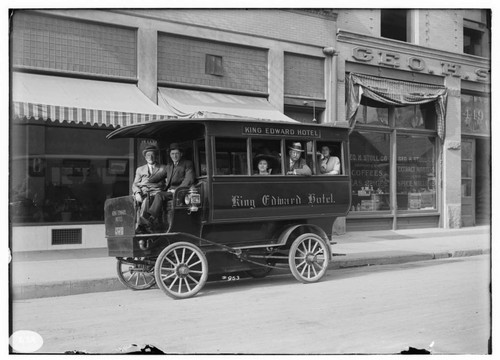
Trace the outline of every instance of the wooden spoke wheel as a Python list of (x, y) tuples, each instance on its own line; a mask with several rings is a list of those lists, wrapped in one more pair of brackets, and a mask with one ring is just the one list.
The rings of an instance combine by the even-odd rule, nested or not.
[(303, 283), (310, 283), (318, 281), (325, 275), (329, 264), (330, 248), (326, 242), (318, 235), (311, 233), (307, 233), (300, 236), (293, 242), (289, 252), (289, 265), (292, 273), (297, 280)]
[(148, 289), (155, 285), (154, 268), (153, 264), (146, 263), (143, 258), (137, 259), (117, 258), (117, 272), (119, 281), (127, 287), (133, 290), (141, 290)]
[(154, 273), (159, 288), (169, 296), (175, 299), (192, 297), (200, 291), (206, 283), (208, 274), (208, 265), (206, 257), (200, 248), (195, 245), (185, 242), (180, 242), (169, 245), (161, 252), (156, 261)]

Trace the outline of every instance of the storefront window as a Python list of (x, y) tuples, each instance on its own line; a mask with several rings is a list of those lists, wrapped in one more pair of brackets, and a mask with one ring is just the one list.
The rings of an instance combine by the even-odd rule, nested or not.
[(436, 209), (436, 183), (435, 160), (435, 141), (434, 137), (417, 136), (407, 135), (397, 135), (397, 202), (398, 210), (411, 210), (432, 209)]
[(409, 106), (395, 108), (395, 123), (397, 128), (422, 129), (436, 130), (436, 116), (435, 107), (434, 103), (428, 103), (428, 104)]
[(360, 105), (356, 113), (355, 117), (357, 124), (363, 124), (383, 126), (388, 126), (388, 121), (389, 117), (387, 108), (378, 108), (362, 105)]
[(390, 210), (389, 194), (390, 190), (389, 184), (390, 176), (390, 133), (383, 133), (359, 131), (355, 131), (351, 134), (350, 141), (350, 159), (352, 179), (352, 206), (351, 211), (369, 211)]
[(466, 94), (461, 94), (461, 128), (463, 134), (473, 134), (490, 135), (491, 118), (490, 111), (490, 97), (475, 96)]
[[(360, 106), (356, 114), (356, 127), (350, 136), (350, 159), (352, 179), (352, 202), (351, 213), (391, 210), (394, 203), (398, 210), (423, 210), (436, 209), (436, 152), (435, 148), (436, 112), (434, 103), (388, 108), (375, 108), (368, 106)], [(392, 156), (396, 156), (396, 168), (394, 169), (396, 181), (396, 192), (392, 194), (390, 185), (391, 161)], [(391, 149), (391, 139), (396, 142), (396, 148)], [(379, 126), (376, 130), (373, 125)]]
[(11, 162), (11, 184), (10, 213), (12, 223), (49, 223), (89, 221), (102, 221), (104, 203), (107, 198), (128, 195), (130, 186), (130, 167), (132, 166), (128, 140), (105, 140), (109, 130), (94, 129), (86, 127), (72, 127), (37, 125), (15, 125), (13, 131), (16, 140), (25, 140), (26, 148), (13, 148)]

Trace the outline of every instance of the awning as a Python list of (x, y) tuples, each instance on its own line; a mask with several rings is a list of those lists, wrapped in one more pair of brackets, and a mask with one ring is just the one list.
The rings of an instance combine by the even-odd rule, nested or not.
[(273, 107), (266, 99), (257, 97), (217, 93), (169, 88), (160, 87), (158, 91), (158, 102), (160, 106), (175, 114), (180, 118), (201, 118), (224, 117), (236, 117), (285, 122), (297, 122)]
[(435, 102), (435, 106), (437, 117), (437, 133), (442, 140), (444, 137), (446, 110), (447, 92), (446, 88), (442, 86), (414, 83), (405, 81), (388, 79), (359, 74), (350, 73), (346, 75), (346, 119), (349, 123), (352, 130), (355, 124), (355, 115), (363, 97), (381, 104), (392, 106), (402, 106), (423, 104), (431, 102)]
[(168, 118), (175, 115), (155, 104), (140, 91), (136, 85), (132, 84), (44, 75), (14, 72), (12, 76), (12, 118), (17, 119), (37, 119), (63, 122), (63, 121), (95, 125), (122, 126)]

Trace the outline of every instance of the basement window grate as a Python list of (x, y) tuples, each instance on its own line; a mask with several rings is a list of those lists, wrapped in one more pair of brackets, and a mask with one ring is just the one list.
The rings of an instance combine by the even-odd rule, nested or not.
[(74, 229), (52, 229), (52, 245), (69, 245), (82, 244), (82, 228), (76, 228)]

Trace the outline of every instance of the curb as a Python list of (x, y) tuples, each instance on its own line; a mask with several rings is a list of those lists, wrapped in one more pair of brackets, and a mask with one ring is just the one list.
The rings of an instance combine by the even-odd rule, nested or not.
[[(24, 300), (50, 297), (76, 295), (81, 294), (113, 291), (124, 290), (128, 288), (120, 283), (117, 277), (114, 278), (92, 279), (72, 281), (53, 282), (41, 284), (15, 285), (11, 287), (10, 295), (12, 300)], [(446, 251), (435, 253), (415, 253), (401, 252), (388, 255), (387, 252), (373, 253), (360, 253), (353, 255), (349, 255), (334, 257), (334, 260), (330, 262), (328, 269), (331, 270), (365, 266), (399, 264), (412, 262), (483, 255), (490, 254), (490, 249), (473, 249), (469, 250)]]

